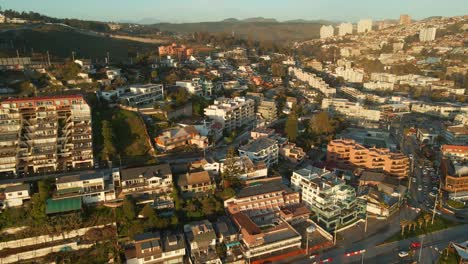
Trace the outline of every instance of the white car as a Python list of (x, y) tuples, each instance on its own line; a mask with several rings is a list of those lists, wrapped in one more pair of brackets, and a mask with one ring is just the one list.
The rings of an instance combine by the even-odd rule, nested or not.
[(418, 187), (418, 191), (422, 191), (422, 186), (420, 184)]
[(401, 251), (398, 253), (399, 257), (403, 258), (409, 255), (409, 253), (405, 251)]
[(412, 177), (412, 181), (414, 184), (417, 180), (415, 177)]

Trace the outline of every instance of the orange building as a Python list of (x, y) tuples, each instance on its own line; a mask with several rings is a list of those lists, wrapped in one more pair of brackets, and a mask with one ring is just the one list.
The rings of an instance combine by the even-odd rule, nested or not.
[(173, 43), (173, 44), (166, 46), (160, 46), (158, 47), (159, 55), (162, 56), (168, 55), (180, 57), (188, 57), (192, 55), (193, 53), (193, 49), (191, 48), (189, 48), (184, 45), (178, 46), (177, 44)]
[(373, 170), (383, 171), (391, 175), (400, 178), (408, 177), (409, 167), (409, 159), (401, 153), (394, 153), (389, 151), (391, 150), (384, 148), (367, 148), (357, 143), (354, 140), (344, 139), (334, 140), (329, 143), (327, 147), (327, 163), (335, 165), (341, 168), (351, 169), (354, 168), (365, 168)]
[(446, 159), (442, 159), (441, 166), (440, 165), (442, 188), (449, 193), (455, 193), (455, 197), (457, 192), (459, 193), (468, 191), (468, 167), (466, 162), (454, 162), (450, 160)]

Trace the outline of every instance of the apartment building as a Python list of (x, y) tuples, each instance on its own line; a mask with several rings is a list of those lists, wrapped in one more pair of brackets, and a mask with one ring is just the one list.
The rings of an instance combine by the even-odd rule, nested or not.
[(213, 104), (204, 109), (205, 116), (206, 116), (222, 124), (223, 128), (228, 131), (232, 131), (243, 126), (247, 126), (252, 124), (255, 119), (255, 105), (254, 100), (241, 97), (236, 97), (231, 99), (225, 98), (219, 98), (215, 100)]
[(190, 145), (195, 145), (201, 149), (208, 147), (209, 144), (207, 136), (201, 136), (197, 130), (194, 126), (184, 126), (186, 127), (172, 128), (164, 131), (157, 137), (155, 139), (156, 146), (160, 149), (166, 151), (185, 146)]
[(170, 45), (166, 46), (160, 46), (158, 47), (159, 55), (162, 56), (168, 55), (173, 56), (175, 56), (179, 58), (186, 58), (190, 57), (193, 53), (193, 49), (183, 45), (178, 46), (175, 42)]
[(363, 85), (366, 90), (376, 91), (383, 91), (388, 90), (393, 91), (394, 87), (394, 83), (388, 82), (375, 81), (371, 82), (365, 82), (364, 85)]
[(76, 168), (93, 167), (91, 119), (91, 112), (89, 106), (81, 95), (8, 99), (1, 102), (0, 109), (0, 172), (18, 174), (25, 174), (55, 171), (64, 171)]
[(274, 135), (275, 134), (275, 130), (270, 128), (264, 127), (257, 127), (252, 130), (251, 129), (250, 135), (251, 139), (255, 139), (253, 140), (263, 137), (270, 137)]
[(453, 118), (459, 114), (468, 114), (468, 106), (454, 104), (448, 103), (433, 103), (419, 102), (411, 104), (411, 111), (414, 112), (421, 113), (433, 116), (444, 118)]
[(362, 19), (358, 22), (357, 27), (357, 32), (359, 33), (363, 33), (372, 31), (372, 29), (373, 21), (370, 19)]
[(338, 27), (338, 35), (340, 36), (344, 36), (348, 34), (352, 34), (353, 32), (353, 25), (350, 23), (341, 23)]
[(312, 73), (307, 72), (300, 68), (294, 67), (289, 67), (288, 70), (289, 75), (294, 77), (301, 81), (306, 83), (313, 88), (317, 89), (325, 95), (326, 97), (330, 97), (335, 95), (336, 93), (336, 89), (329, 86), (323, 79)]
[(171, 195), (173, 186), (173, 179), (171, 169), (168, 163), (156, 165), (132, 168), (125, 168), (120, 171), (120, 189), (121, 187), (120, 199), (127, 195), (131, 195), (135, 197), (149, 197), (154, 202), (154, 206), (159, 209), (166, 208), (173, 208), (173, 200)]
[(464, 160), (468, 160), (468, 146), (452, 145), (442, 145), (441, 150), (443, 156), (449, 159)]
[(343, 67), (337, 67), (335, 70), (337, 76), (343, 77), (345, 81), (355, 83), (362, 83), (363, 81), (364, 75), (364, 71), (360, 69), (356, 69)]
[(200, 221), (192, 222), (191, 223), (184, 225), (184, 231), (188, 243), (191, 263), (198, 264), (222, 264), (222, 262), (218, 255), (216, 251), (217, 237), (215, 230), (211, 222), (207, 220)]
[(331, 37), (333, 37), (334, 33), (334, 27), (331, 25), (322, 25), (320, 29), (320, 37), (321, 39), (325, 39)]
[(381, 117), (381, 112), (378, 110), (367, 109), (363, 106), (358, 103), (353, 103), (346, 99), (336, 98), (328, 99), (330, 98), (324, 98), (322, 101), (322, 109), (326, 110), (325, 109), (331, 113), (338, 113), (352, 119), (362, 119), (372, 121), (379, 121)]
[(155, 102), (164, 99), (164, 88), (163, 84), (144, 84), (142, 85), (133, 85), (126, 88), (124, 93), (119, 98), (121, 103), (134, 107), (146, 105), (151, 105)]
[(246, 156), (256, 164), (260, 162), (264, 163), (268, 167), (274, 164), (278, 164), (278, 159), (279, 149), (276, 141), (272, 139), (264, 137), (262, 137), (248, 143), (248, 144), (242, 146), (238, 148), (239, 156)]
[(291, 180), (291, 188), (296, 191), (301, 193), (302, 202), (313, 212), (317, 223), (327, 230), (333, 230), (339, 227), (345, 226), (354, 222), (366, 213), (365, 202), (357, 199), (355, 190), (351, 186), (346, 185), (345, 181), (339, 178), (329, 171), (309, 166), (308, 167), (294, 171)]
[(183, 234), (167, 232), (163, 234), (160, 232), (149, 232), (147, 233), (137, 234), (131, 244), (127, 245), (125, 249), (126, 264), (164, 263), (177, 264), (185, 264), (184, 257), (186, 253), (185, 244), (185, 239)]
[(53, 195), (53, 200), (59, 200), (80, 197), (83, 203), (88, 204), (96, 203), (114, 200), (116, 199), (116, 192), (114, 184), (114, 175), (118, 175), (118, 169), (114, 170), (101, 171), (101, 173), (95, 173), (94, 171), (90, 171), (82, 173), (78, 173), (56, 178), (56, 190)]
[(407, 25), (411, 24), (412, 21), (410, 15), (406, 14), (402, 14), (400, 15), (399, 24), (402, 25)]
[(257, 108), (257, 113), (264, 119), (269, 122), (274, 121), (277, 119), (277, 110), (276, 101), (273, 99), (262, 99), (258, 107)]
[(444, 131), (443, 132), (443, 136), (448, 143), (454, 145), (468, 145), (468, 125), (465, 125), (461, 124), (459, 125), (449, 126), (445, 127)]
[(440, 167), (441, 175), (441, 181), (442, 189), (447, 192), (450, 198), (455, 200), (459, 200), (468, 201), (468, 160), (464, 159), (454, 159), (442, 158)]
[(327, 163), (330, 165), (335, 165), (341, 168), (365, 168), (379, 171), (383, 171), (390, 175), (400, 178), (408, 177), (409, 167), (409, 158), (400, 153), (395, 153), (386, 148), (374, 148), (376, 147), (367, 148), (357, 143), (353, 140), (345, 139), (339, 139), (337, 140), (330, 141), (327, 147)]
[(429, 27), (431, 28), (424, 28), (420, 30), (419, 34), (419, 38), (420, 42), (424, 42), (431, 41), (435, 40), (436, 36), (436, 33), (437, 29), (433, 27)]
[(203, 88), (200, 81), (200, 78), (194, 78), (190, 80), (188, 80), (176, 81), (176, 86), (182, 87), (186, 89), (188, 93), (195, 95), (202, 96), (203, 96)]
[(349, 87), (342, 87), (337, 91), (345, 97), (349, 99), (354, 101), (361, 102), (361, 103), (365, 101), (367, 97), (364, 93), (360, 91), (355, 88)]

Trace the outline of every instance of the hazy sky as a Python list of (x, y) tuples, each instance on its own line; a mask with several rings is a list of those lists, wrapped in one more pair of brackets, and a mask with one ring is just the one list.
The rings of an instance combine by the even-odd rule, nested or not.
[(136, 21), (145, 18), (157, 19), (166, 22), (183, 22), (216, 21), (231, 17), (242, 18), (261, 16), (280, 20), (301, 19), (307, 19), (312, 20), (319, 19), (356, 21), (360, 18), (371, 18), (375, 19), (390, 18), (397, 18), (402, 13), (407, 13), (417, 19), (438, 15), (447, 16), (464, 15), (468, 14), (468, 0), (0, 0), (0, 6), (4, 9), (12, 9), (22, 11), (33, 11), (56, 17), (65, 17), (96, 20), (113, 21), (131, 20)]

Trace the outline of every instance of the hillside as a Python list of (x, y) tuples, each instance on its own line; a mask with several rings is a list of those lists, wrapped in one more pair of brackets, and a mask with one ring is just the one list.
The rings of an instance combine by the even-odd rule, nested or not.
[[(102, 60), (106, 56), (106, 52), (110, 53), (111, 60), (118, 61), (126, 60), (130, 56), (135, 56), (136, 52), (148, 51), (156, 48), (157, 45), (121, 39), (117, 39), (94, 33), (76, 30), (56, 25), (32, 25), (26, 27), (18, 28), (11, 30), (5, 30), (0, 33), (0, 43), (3, 43), (3, 47), (8, 46), (10, 49), (10, 54), (16, 54), (16, 48), (21, 52), (29, 53), (32, 49), (36, 52), (44, 52), (48, 51), (52, 55), (62, 57), (69, 57), (73, 50), (77, 57), (96, 59)], [(10, 47), (13, 43), (13, 48)]]
[(320, 23), (312, 22), (292, 22), (282, 23), (267, 19), (255, 18), (244, 20), (231, 19), (215, 22), (185, 23), (178, 24), (166, 23), (153, 24), (152, 27), (157, 28), (162, 31), (166, 31), (182, 33), (204, 32), (215, 33), (226, 33), (231, 34), (233, 33), (239, 36), (246, 37), (258, 40), (277, 41), (294, 41), (315, 38), (319, 36)]

